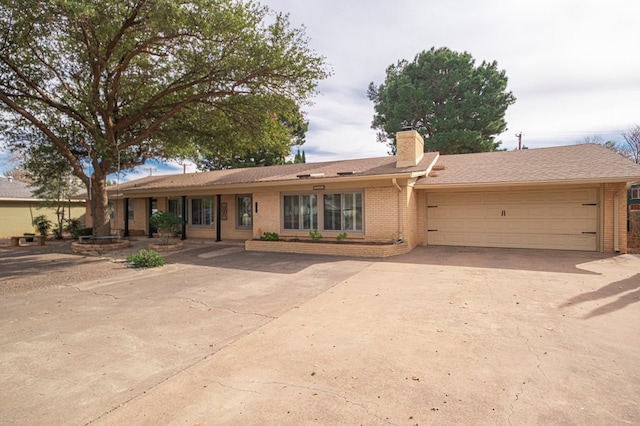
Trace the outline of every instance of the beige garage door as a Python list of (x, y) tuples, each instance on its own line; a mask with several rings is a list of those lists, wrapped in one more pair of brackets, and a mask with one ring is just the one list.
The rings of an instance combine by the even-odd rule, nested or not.
[(594, 188), (575, 188), (532, 191), (506, 191), (450, 193), (427, 193), (427, 244), (434, 245), (553, 249), (595, 251), (597, 247), (598, 190)]

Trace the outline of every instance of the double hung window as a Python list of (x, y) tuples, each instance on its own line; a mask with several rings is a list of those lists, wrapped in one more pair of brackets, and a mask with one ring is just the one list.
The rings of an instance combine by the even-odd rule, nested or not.
[(209, 225), (213, 224), (213, 198), (195, 198), (191, 200), (191, 225)]
[(178, 199), (169, 199), (168, 202), (168, 211), (174, 215), (178, 217), (183, 217), (182, 206), (182, 200)]

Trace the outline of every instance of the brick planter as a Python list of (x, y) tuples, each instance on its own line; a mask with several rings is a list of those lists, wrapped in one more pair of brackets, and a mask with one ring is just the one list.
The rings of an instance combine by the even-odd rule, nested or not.
[(93, 243), (82, 243), (75, 241), (71, 243), (71, 248), (74, 253), (97, 252), (116, 250), (130, 247), (131, 245), (130, 240), (117, 240), (113, 242)]
[(166, 244), (158, 243), (150, 243), (148, 246), (149, 249), (154, 250), (160, 252), (164, 252), (180, 250), (184, 248), (184, 244), (180, 242), (173, 242), (171, 243)]
[(246, 240), (245, 243), (245, 250), (252, 251), (289, 253), (310, 254), (358, 257), (383, 258), (404, 254), (410, 251), (409, 247), (406, 242), (398, 244), (377, 244), (355, 243), (346, 242), (340, 243), (323, 243), (283, 241)]

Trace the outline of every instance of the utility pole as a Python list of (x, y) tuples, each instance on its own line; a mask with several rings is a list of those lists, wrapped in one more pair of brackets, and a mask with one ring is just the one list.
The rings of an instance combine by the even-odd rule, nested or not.
[(157, 169), (153, 167), (148, 167), (144, 169), (149, 171), (149, 176), (152, 176), (153, 171)]
[(518, 150), (521, 150), (522, 148), (522, 132), (519, 133), (515, 135), (518, 139)]

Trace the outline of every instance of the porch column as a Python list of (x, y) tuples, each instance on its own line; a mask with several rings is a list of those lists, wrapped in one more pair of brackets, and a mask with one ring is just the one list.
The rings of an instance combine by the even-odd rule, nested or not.
[(129, 219), (128, 215), (129, 205), (129, 198), (124, 198), (124, 212), (123, 216), (124, 222), (124, 232), (123, 237), (129, 237)]
[(187, 238), (186, 232), (187, 214), (187, 198), (186, 196), (182, 196), (182, 215), (181, 236), (181, 240), (186, 240)]
[(150, 220), (152, 214), (153, 198), (149, 196), (148, 201), (148, 237), (151, 238), (153, 237), (152, 229), (151, 225)]
[(216, 196), (216, 240), (214, 241), (218, 242), (221, 241), (221, 195), (219, 194), (217, 195)]

